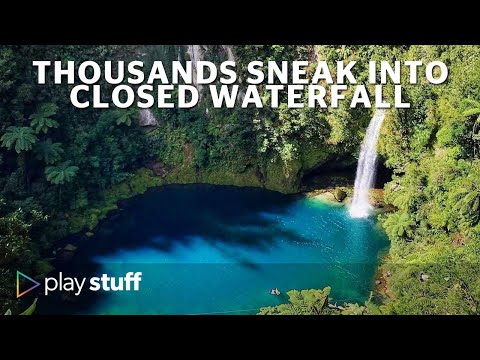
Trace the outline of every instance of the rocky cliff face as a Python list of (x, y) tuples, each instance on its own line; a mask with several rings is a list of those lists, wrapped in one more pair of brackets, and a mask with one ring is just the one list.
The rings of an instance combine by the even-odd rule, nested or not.
[[(275, 152), (283, 146), (279, 141), (279, 137), (283, 136), (281, 130), (277, 129), (278, 133), (266, 134), (265, 132), (282, 125), (274, 111), (266, 114), (253, 109), (212, 109), (205, 86), (196, 83), (197, 61), (210, 61), (217, 64), (227, 60), (236, 62), (240, 88), (238, 96), (241, 101), (244, 94), (242, 82), (247, 62), (257, 58), (262, 61), (267, 61), (273, 58), (284, 59), (284, 53), (274, 53), (282, 50), (282, 46), (263, 46), (241, 47), (226, 45), (170, 45), (166, 46), (146, 46), (142, 48), (143, 60), (148, 70), (150, 62), (162, 60), (167, 73), (171, 71), (170, 61), (193, 61), (192, 67), (194, 83), (200, 94), (200, 103), (193, 109), (158, 110), (142, 111), (140, 122), (143, 126), (154, 126), (158, 124), (155, 118), (168, 120), (157, 128), (153, 142), (158, 141), (159, 147), (159, 161), (166, 164), (169, 173), (165, 175), (169, 182), (200, 182), (246, 186), (259, 186), (282, 192), (295, 192), (301, 190), (303, 175), (320, 166), (332, 156), (331, 151), (323, 145), (323, 140), (313, 137), (305, 140), (301, 134), (295, 144), (298, 152), (287, 161), (279, 159), (278, 154), (259, 149), (266, 138), (278, 145)], [(307, 47), (308, 55), (291, 55), (286, 60), (305, 58), (315, 61), (314, 47)], [(265, 116), (271, 116), (268, 120), (268, 129), (254, 126), (255, 121), (265, 121)], [(290, 114), (283, 121), (292, 122), (290, 118), (299, 116)], [(185, 148), (189, 148), (189, 157), (182, 153)], [(197, 111), (202, 108), (202, 114)]]

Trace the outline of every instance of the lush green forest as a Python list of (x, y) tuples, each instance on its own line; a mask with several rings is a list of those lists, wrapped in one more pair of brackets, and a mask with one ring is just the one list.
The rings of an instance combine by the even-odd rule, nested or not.
[[(189, 60), (193, 56), (220, 63), (233, 54), (240, 74), (239, 85), (243, 87), (247, 63), (253, 60), (357, 61), (356, 78), (367, 85), (367, 65), (369, 60), (442, 60), (450, 70), (448, 81), (438, 86), (423, 82), (404, 86), (404, 99), (413, 105), (410, 109), (389, 110), (381, 132), (379, 149), (382, 163), (393, 172), (392, 180), (385, 184), (384, 200), (396, 210), (379, 216), (391, 242), (389, 253), (383, 260), (380, 272), (385, 289), (372, 297), (366, 304), (329, 304), (329, 289), (290, 294), (290, 305), (262, 309), (262, 313), (471, 314), (479, 312), (480, 280), (475, 271), (480, 258), (480, 189), (476, 181), (480, 175), (479, 155), (480, 149), (480, 46), (219, 46), (9, 46), (0, 46), (0, 313), (10, 308), (14, 314), (26, 307), (13, 299), (16, 268), (38, 277), (49, 273), (57, 241), (72, 233), (91, 235), (99, 221), (115, 208), (118, 201), (143, 192), (149, 187), (169, 183), (205, 183), (257, 186), (287, 193), (302, 191), (306, 176), (322, 167), (351, 163), (356, 156), (371, 115), (371, 109), (350, 109), (345, 101), (336, 109), (288, 109), (283, 98), (279, 108), (214, 109), (206, 92), (197, 108), (191, 109), (150, 109), (157, 122), (146, 127), (138, 121), (143, 115), (135, 109), (76, 109), (71, 105), (69, 95), (72, 85), (53, 85), (53, 73), (47, 72), (47, 85), (38, 85), (32, 60), (93, 61), (140, 59), (146, 63), (155, 60)], [(386, 98), (393, 96), (393, 86), (387, 85)], [(101, 82), (103, 89), (112, 86)], [(347, 91), (347, 99), (354, 94)]]

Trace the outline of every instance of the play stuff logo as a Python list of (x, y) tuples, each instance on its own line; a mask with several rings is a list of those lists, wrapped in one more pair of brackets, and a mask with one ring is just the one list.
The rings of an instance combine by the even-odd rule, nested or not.
[[(18, 298), (24, 295), (41, 285), (41, 283), (40, 283), (28, 276), (19, 271), (17, 271), (16, 278), (16, 297)], [(21, 280), (20, 276), (32, 283), (29, 288), (20, 292), (21, 284), (20, 286)]]
[[(71, 292), (77, 297), (83, 290), (87, 290), (95, 292), (100, 290), (105, 291), (139, 291), (142, 274), (142, 272), (127, 272), (124, 277), (115, 277), (104, 274), (100, 277), (92, 277), (87, 281), (86, 277), (81, 278), (64, 276), (62, 272), (58, 272), (58, 277), (48, 277), (44, 279), (44, 295), (47, 296), (52, 292), (57, 291), (66, 291)], [(17, 270), (17, 299), (43, 284)], [(20, 291), (25, 286), (25, 281), (29, 281), (27, 290)], [(89, 286), (88, 288), (85, 286), (88, 282)], [(23, 281), (23, 287), (21, 283)]]

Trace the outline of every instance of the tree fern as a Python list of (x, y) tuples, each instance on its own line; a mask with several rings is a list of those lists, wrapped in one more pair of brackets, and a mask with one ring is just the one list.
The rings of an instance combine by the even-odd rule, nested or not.
[(45, 173), (47, 180), (53, 184), (58, 185), (63, 184), (67, 182), (71, 182), (76, 175), (76, 174), (79, 169), (77, 166), (71, 166), (71, 161), (66, 161), (57, 166), (50, 166), (45, 169)]
[(479, 222), (480, 216), (480, 189), (473, 189), (471, 190), (462, 192), (458, 197), (457, 203), (454, 205), (454, 209), (459, 212), (462, 217), (462, 222), (465, 222), (465, 224), (474, 225)]
[(37, 134), (41, 132), (46, 134), (50, 128), (57, 128), (59, 125), (57, 121), (50, 118), (52, 116), (56, 114), (58, 108), (55, 104), (51, 103), (47, 103), (41, 105), (36, 113), (32, 114), (29, 118), (31, 119), (31, 126)]
[(114, 115), (116, 120), (116, 124), (119, 125), (124, 124), (127, 126), (131, 126), (132, 122), (132, 120), (136, 117), (138, 117), (138, 110), (134, 108), (130, 108), (126, 109), (118, 109), (114, 111)]
[(411, 219), (408, 213), (401, 213), (397, 212), (388, 216), (386, 220), (384, 225), (387, 232), (393, 239), (407, 238), (407, 239), (411, 236), (412, 232), (412, 228), (415, 224), (415, 221)]
[(63, 151), (61, 143), (52, 143), (51, 139), (47, 139), (46, 141), (40, 142), (35, 145), (34, 151), (36, 154), (36, 159), (42, 160), (47, 164), (52, 164), (59, 160), (64, 151)]
[(461, 101), (461, 105), (464, 109), (463, 114), (465, 116), (470, 116), (478, 114), (480, 114), (480, 102), (472, 99), (464, 99)]
[(14, 148), (17, 153), (21, 153), (22, 151), (26, 151), (31, 150), (37, 139), (33, 131), (30, 127), (20, 127), (10, 126), (0, 139), (2, 142), (2, 147), (6, 147), (8, 149)]

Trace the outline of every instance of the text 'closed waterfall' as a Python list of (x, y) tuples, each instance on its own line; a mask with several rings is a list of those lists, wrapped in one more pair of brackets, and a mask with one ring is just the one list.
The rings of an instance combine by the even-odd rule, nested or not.
[(364, 140), (361, 146), (354, 187), (353, 200), (349, 212), (352, 217), (357, 218), (367, 217), (372, 209), (369, 200), (369, 189), (373, 187), (375, 179), (377, 154), (377, 145), (381, 126), (385, 117), (385, 110), (377, 109), (368, 126)]

